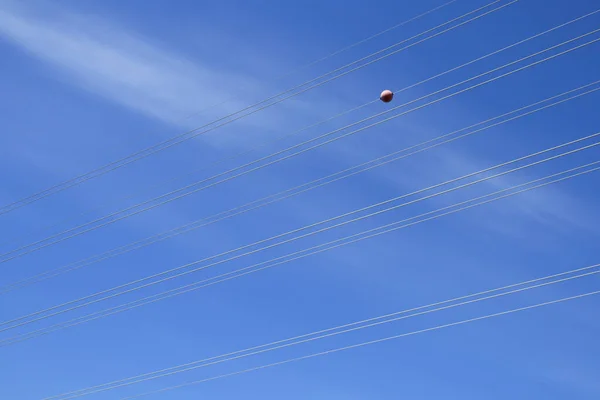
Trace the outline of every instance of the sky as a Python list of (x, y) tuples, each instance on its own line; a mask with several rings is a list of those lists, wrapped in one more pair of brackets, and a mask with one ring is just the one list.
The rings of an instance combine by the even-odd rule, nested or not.
[[(5, 339), (268, 260), (598, 160), (600, 152), (596, 147), (228, 262), (151, 287), (21, 327), (0, 332), (0, 398), (34, 400), (352, 322), (599, 263), (600, 213), (597, 204), (599, 171), (315, 255), (135, 309), (3, 347)], [(373, 2), (350, 0), (281, 2), (226, 0), (221, 2), (114, 0), (99, 2), (1, 0), (0, 5), (0, 202), (3, 206), (225, 116), (488, 4), (479, 0), (462, 0), (315, 64), (306, 65), (444, 3), (439, 0)], [(401, 105), (600, 27), (600, 13), (405, 91), (401, 89), (598, 9), (595, 1), (520, 0), (496, 12), (275, 105), (72, 188), (0, 215), (0, 250), (2, 254), (148, 200)], [(152, 399), (418, 399), (597, 399), (600, 395), (598, 296), (412, 336), (148, 396)], [(0, 296), (0, 320), (6, 321), (218, 254), (598, 132), (600, 91), (254, 210)], [(599, 42), (580, 49), (269, 166), (2, 264), (1, 287), (242, 205), (599, 80)], [(335, 348), (598, 290), (600, 277), (593, 276), (401, 321), (83, 397), (95, 400), (116, 399)], [(281, 140), (277, 139), (376, 99), (384, 88), (397, 91), (391, 104), (377, 102)], [(269, 144), (238, 157), (233, 156), (263, 143)], [(599, 38), (597, 33), (575, 43)]]

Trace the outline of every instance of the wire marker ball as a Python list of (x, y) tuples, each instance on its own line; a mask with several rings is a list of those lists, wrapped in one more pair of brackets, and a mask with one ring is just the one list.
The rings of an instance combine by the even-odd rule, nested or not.
[(380, 95), (380, 100), (386, 103), (390, 102), (393, 98), (393, 92), (389, 90), (384, 90)]

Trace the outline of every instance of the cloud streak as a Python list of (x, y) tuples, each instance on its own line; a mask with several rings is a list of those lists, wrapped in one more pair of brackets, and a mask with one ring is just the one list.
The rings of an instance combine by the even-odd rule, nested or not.
[[(190, 122), (186, 118), (204, 108), (227, 99), (228, 90), (242, 86), (253, 90), (258, 86), (251, 78), (198, 65), (171, 51), (163, 49), (132, 33), (97, 19), (84, 16), (53, 11), (51, 16), (40, 17), (31, 12), (5, 6), (0, 8), (0, 34), (19, 47), (35, 57), (50, 64), (71, 82), (85, 89), (136, 111), (170, 124), (188, 127)], [(243, 105), (238, 102), (230, 101), (227, 108), (239, 108)]]
[[(574, 228), (591, 233), (597, 233), (597, 226), (589, 216), (594, 212), (588, 203), (567, 191), (558, 184), (522, 193), (514, 197), (512, 201), (502, 201), (493, 207), (485, 207), (485, 218), (476, 217), (472, 220), (479, 224), (483, 224), (486, 228), (515, 237), (527, 236), (529, 231), (523, 230), (523, 224), (533, 223), (552, 229), (568, 231)], [(466, 143), (462, 143), (463, 149), (450, 148), (442, 146), (422, 154), (400, 160), (397, 165), (377, 171), (373, 177), (384, 187), (399, 187), (408, 192), (420, 189), (477, 171), (511, 159), (507, 158), (493, 162), (481, 156)], [(530, 168), (516, 174), (519, 178), (511, 174), (492, 179), (454, 193), (437, 197), (427, 201), (432, 203), (432, 209), (448, 205), (517, 185), (580, 165), (579, 163), (559, 168), (553, 167), (553, 162)], [(419, 197), (472, 181), (545, 158), (540, 157), (492, 171), (418, 196)], [(429, 129), (416, 125), (406, 129), (421, 139), (428, 139), (433, 135), (423, 135)], [(404, 144), (398, 149), (420, 142), (416, 140), (408, 144)]]

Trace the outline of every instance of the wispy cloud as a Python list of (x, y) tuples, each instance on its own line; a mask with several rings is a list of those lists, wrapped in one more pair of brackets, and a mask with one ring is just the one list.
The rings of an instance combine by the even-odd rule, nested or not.
[[(0, 34), (32, 55), (52, 65), (68, 82), (76, 84), (92, 92), (144, 114), (171, 124), (187, 126), (191, 122), (186, 118), (202, 109), (229, 98), (234, 89), (242, 87), (252, 91), (258, 90), (258, 84), (249, 76), (216, 69), (194, 63), (179, 54), (161, 47), (147, 39), (98, 18), (80, 15), (55, 9), (42, 13), (37, 10), (8, 6), (4, 3), (0, 10)], [(221, 112), (241, 108), (244, 104), (238, 101), (228, 101), (226, 110), (221, 107), (210, 110)]]
[(547, 383), (558, 387), (573, 394), (577, 393), (583, 396), (590, 396), (590, 398), (597, 398), (600, 394), (600, 384), (594, 372), (594, 368), (590, 365), (586, 366), (580, 364), (584, 363), (578, 362), (579, 366), (575, 363), (562, 363), (560, 366), (553, 363), (546, 364), (544, 368), (540, 369), (533, 368), (530, 370), (538, 372), (534, 376), (539, 379), (541, 378)]
[[(472, 220), (488, 229), (514, 237), (527, 236), (529, 231), (523, 229), (524, 225), (533, 223), (557, 231), (568, 231), (574, 228), (594, 233), (598, 232), (594, 219), (589, 217), (594, 213), (592, 205), (568, 191), (562, 189), (560, 183), (518, 194), (509, 200), (498, 201), (494, 207), (485, 207), (485, 218), (476, 217)], [(511, 159), (506, 157), (489, 159), (472, 148), (467, 140), (460, 143), (460, 149), (444, 146), (394, 162), (389, 167), (376, 170), (372, 177), (382, 187), (392, 187), (401, 189), (400, 194), (414, 191), (471, 173)], [(428, 200), (434, 209), (525, 183), (571, 167), (555, 167), (551, 162), (546, 165), (542, 165), (488, 180), (479, 184)], [(389, 142), (389, 148), (401, 149), (431, 138), (439, 134), (439, 130), (429, 129), (425, 122), (423, 125), (405, 126), (402, 131), (409, 132), (413, 139), (409, 142), (404, 142), (394, 139), (394, 143)], [(544, 157), (533, 159), (514, 164), (419, 195), (419, 197), (488, 176), (538, 160)], [(369, 148), (360, 148), (361, 153), (368, 152)], [(355, 149), (345, 149), (348, 153), (354, 153)]]
[[(211, 61), (184, 54), (169, 48), (161, 38), (148, 38), (104, 18), (78, 13), (70, 9), (62, 9), (50, 4), (34, 7), (3, 0), (0, 4), (0, 37), (51, 67), (55, 77), (138, 113), (184, 130), (193, 129), (246, 107), (289, 87), (279, 87), (281, 82), (265, 82), (262, 78), (246, 72), (252, 68), (244, 68), (245, 64), (262, 64), (270, 57), (256, 54), (254, 59), (241, 58), (234, 69), (215, 65)], [(274, 108), (245, 117), (224, 129), (219, 129), (219, 135), (202, 136), (213, 146), (245, 148), (255, 141), (288, 133), (296, 129), (294, 122), (304, 126), (328, 115), (331, 105), (318, 96), (305, 99), (300, 96), (285, 101)], [(236, 51), (228, 47), (227, 52)]]
[[(510, 232), (514, 235), (524, 234), (521, 230), (521, 222), (531, 221), (546, 227), (559, 230), (576, 228), (597, 232), (597, 226), (590, 223), (589, 215), (590, 207), (569, 192), (561, 189), (560, 184), (552, 185), (518, 194), (506, 207), (494, 207), (492, 212), (488, 209), (490, 226), (502, 231)], [(438, 153), (441, 165), (447, 170), (456, 171), (458, 175), (472, 171), (476, 171), (494, 165), (494, 162), (484, 161), (471, 152), (460, 152), (448, 150)], [(513, 173), (486, 181), (484, 185), (489, 188), (486, 192), (493, 192), (515, 186), (565, 170), (567, 167), (554, 168), (551, 163), (546, 167), (535, 167), (524, 170), (525, 175), (517, 178)], [(540, 157), (490, 172), (486, 176), (496, 174), (540, 159)], [(513, 218), (527, 218), (522, 221)], [(544, 181), (536, 184), (548, 182)]]

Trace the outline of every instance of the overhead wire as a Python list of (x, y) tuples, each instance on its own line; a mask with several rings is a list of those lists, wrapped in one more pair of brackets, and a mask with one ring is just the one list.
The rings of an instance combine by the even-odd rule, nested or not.
[[(537, 188), (542, 187), (596, 171), (600, 169), (600, 167), (596, 167), (582, 172), (572, 174), (567, 177), (560, 178), (512, 193), (493, 199), (466, 206), (421, 220), (403, 225), (395, 227), (344, 243), (323, 249), (269, 266), (263, 267), (257, 270), (243, 273), (237, 276), (226, 278), (200, 287), (205, 287), (241, 276), (246, 275), (307, 256), (315, 254), (362, 240), (421, 223), (489, 203)], [(56, 324), (50, 327), (10, 338), (0, 342), (0, 347), (2, 347), (47, 334), (59, 330), (129, 310), (137, 307), (198, 289), (199, 287), (185, 289), (186, 291), (175, 294), (169, 294), (168, 296), (161, 298), (157, 295), (143, 299), (146, 303), (133, 302), (126, 305), (128, 308), (120, 309), (117, 307), (74, 319), (60, 324)], [(562, 174), (559, 173), (516, 186), (483, 196), (440, 209), (398, 222), (403, 222), (447, 209), (479, 199), (487, 197), (516, 188)], [(562, 172), (564, 173), (576, 171), (591, 165), (597, 165), (600, 161), (592, 163)], [(109, 310), (110, 314), (101, 314)], [(323, 246), (316, 246), (310, 250)], [(396, 222), (389, 225), (397, 224)]]
[[(224, 374), (186, 383), (127, 397), (121, 398), (121, 400), (129, 400), (160, 393), (202, 383), (239, 375), (264, 369), (299, 361), (348, 350), (385, 342), (401, 338), (461, 325), (474, 322), (534, 309), (546, 306), (584, 298), (600, 294), (600, 290), (596, 290), (573, 296), (565, 297), (555, 300), (538, 303), (528, 306), (517, 308), (473, 318), (461, 320), (456, 322), (441, 325), (437, 325), (433, 327), (390, 336), (343, 347), (338, 347), (333, 349), (272, 363), (230, 373)], [(74, 398), (76, 397), (68, 397), (64, 400)]]
[[(600, 41), (600, 37), (577, 46), (537, 61), (509, 72), (422, 105), (371, 124), (328, 140), (259, 166), (221, 180), (204, 187), (197, 188), (189, 192), (133, 212), (79, 232), (61, 238), (57, 238), (62, 235), (133, 209), (137, 207), (205, 182), (214, 178), (212, 177), (158, 197), (82, 225), (62, 232), (3, 254), (0, 258), (0, 264), (78, 236), (152, 209), (181, 198), (231, 180), (241, 176), (291, 158), (317, 148), (365, 130), (388, 121), (399, 117), (473, 89), (526, 69)], [(600, 31), (597, 29), (544, 50), (497, 68), (494, 71), (519, 62), (571, 42)], [(332, 134), (348, 127), (346, 126), (273, 154), (266, 157), (271, 157)], [(478, 76), (412, 101), (406, 104), (413, 103), (422, 99), (480, 77)], [(350, 126), (356, 125), (378, 116), (392, 111), (405, 105), (400, 105), (387, 111), (349, 125)], [(55, 238), (59, 239), (49, 243), (42, 243)], [(233, 170), (241, 169), (249, 165), (245, 164)], [(216, 175), (218, 176), (231, 172), (232, 170)], [(488, 71), (481, 76), (488, 74), (493, 71)], [(250, 164), (264, 160), (260, 159)], [(23, 249), (23, 253), (17, 253)]]
[[(402, 88), (393, 90), (395, 94), (398, 94), (468, 66), (515, 47), (572, 24), (599, 13), (600, 9), (598, 9), (546, 30), (482, 56), (410, 85)], [(380, 101), (378, 98), (358, 106), (357, 106), (295, 131), (266, 141), (258, 145), (218, 160), (186, 174), (184, 176), (191, 175), (206, 169), (237, 158), (250, 153), (269, 144), (273, 144), (299, 134), (333, 120), (366, 107)], [(182, 178), (182, 176), (177, 176), (150, 186), (155, 188)], [(104, 204), (91, 210), (81, 213), (77, 216), (84, 216), (98, 210), (105, 208), (107, 204)], [(56, 223), (51, 224), (38, 231), (47, 230), (67, 220), (63, 220)], [(126, 196), (120, 197), (120, 200), (128, 200), (136, 196), (135, 192)], [(3, 243), (4, 245), (17, 241), (14, 237), (10, 242)]]
[[(332, 174), (251, 202), (184, 225), (102, 253), (25, 279), (0, 288), (0, 294), (4, 294), (81, 268), (135, 250), (142, 248), (154, 243), (248, 212), (326, 185), (422, 152), (475, 134), (503, 124), (532, 114), (600, 90), (600, 86), (587, 91), (537, 108), (527, 112), (469, 132), (473, 128), (527, 109), (529, 108), (574, 92), (597, 85), (600, 81), (596, 81), (528, 105), (472, 125), (388, 154)], [(448, 137), (450, 138), (426, 147), (407, 153), (408, 151)], [(468, 132), (458, 136), (450, 137), (464, 131)]]
[[(590, 166), (597, 165), (599, 161), (561, 172), (523, 184), (482, 196), (401, 221), (374, 229), (388, 228), (382, 232), (371, 233), (373, 230), (367, 231), (295, 253), (291, 255), (310, 250), (311, 252), (288, 260), (280, 261), (275, 264), (262, 267), (254, 270), (241, 273), (236, 276), (221, 278), (225, 276), (240, 272), (261, 264), (244, 268), (225, 274), (208, 279), (222, 278), (220, 281), (214, 281), (198, 287), (198, 283), (178, 288), (187, 290), (177, 293), (165, 292), (136, 301), (125, 304), (125, 308), (116, 307), (73, 319), (69, 321), (54, 325), (46, 328), (16, 336), (0, 341), (0, 347), (2, 347), (47, 334), (66, 328), (136, 308), (143, 305), (152, 303), (219, 283), (263, 270), (292, 261), (353, 243), (435, 219), (489, 203), (537, 188), (542, 187), (596, 171), (600, 169), (599, 167), (572, 174), (566, 177), (560, 178), (496, 198), (465, 206), (414, 222), (410, 223), (405, 222), (442, 211), (477, 200), (488, 197), (549, 178), (569, 172), (573, 172)], [(314, 249), (357, 236), (370, 232), (368, 236), (358, 238), (348, 242), (334, 245), (324, 249), (316, 250)], [(404, 222), (405, 225), (393, 226)]]
[[(368, 345), (407, 336), (431, 331), (472, 322), (484, 319), (526, 310), (543, 306), (585, 297), (600, 293), (600, 291), (597, 291), (561, 299), (549, 302), (541, 303), (531, 306), (525, 307), (488, 315), (481, 317), (473, 318), (449, 324), (439, 325), (435, 327), (393, 336), (368, 342), (364, 342), (359, 344), (330, 350), (305, 356), (265, 365), (229, 374), (222, 375), (184, 384), (166, 388), (156, 391), (146, 393), (126, 398), (130, 399), (136, 398), (150, 394), (153, 394), (170, 390), (185, 386), (204, 382), (225, 377), (227, 377), (270, 367), (319, 356), (349, 349)], [(405, 316), (382, 322), (378, 322), (365, 327), (359, 327), (337, 333), (328, 334), (318, 338), (304, 340), (298, 343), (288, 344), (276, 347), (276, 349), (290, 346), (326, 337), (337, 335), (351, 331), (357, 330), (376, 325), (387, 323), (398, 320), (438, 311), (450, 308), (457, 307), (458, 305), (449, 305), (451, 306), (443, 307), (438, 309), (425, 311), (414, 315)], [(527, 288), (519, 289), (506, 293), (499, 294), (481, 299), (473, 300), (458, 304), (461, 305), (468, 304), (497, 297), (504, 296), (508, 294), (529, 290), (538, 287), (550, 285), (565, 281), (579, 278), (596, 274), (600, 271), (596, 271), (594, 272), (590, 272), (572, 277), (561, 279), (562, 280), (542, 284)], [(250, 356), (248, 355), (243, 355), (235, 357), (226, 360), (216, 361), (206, 365), (190, 367), (189, 370), (215, 364), (240, 358)], [(88, 393), (80, 394), (70, 397), (63, 397), (64, 400), (84, 396), (102, 391), (115, 389), (117, 387), (112, 387), (108, 389), (104, 389)], [(159, 377), (153, 377), (151, 378), (145, 379), (131, 383), (118, 386), (120, 387), (153, 379), (157, 379)], [(588, 164), (584, 166), (573, 169), (568, 171), (578, 170), (577, 169), (598, 164), (600, 161)], [(250, 354), (251, 355), (260, 354), (267, 351), (271, 351), (274, 349), (269, 349), (267, 350), (262, 350), (258, 352)], [(598, 170), (600, 167), (581, 173), (583, 174)], [(159, 376), (161, 377), (185, 371), (179, 371)], [(589, 268), (597, 267), (598, 265), (593, 266), (580, 269), (581, 270), (586, 270)], [(549, 277), (539, 278), (533, 281), (548, 279)], [(76, 392), (80, 392), (85, 389), (79, 391), (67, 393), (68, 394), (76, 394)], [(568, 272), (557, 274), (558, 275), (566, 274), (573, 271), (568, 271)], [(48, 398), (49, 399), (53, 399), (59, 397), (61, 395)], [(570, 179), (571, 177), (581, 175), (577, 174), (565, 179)], [(332, 330), (337, 328), (331, 328), (325, 331)], [(266, 345), (256, 346), (259, 347), (268, 346)], [(408, 311), (403, 311), (400, 313), (405, 313)], [(448, 300), (441, 303), (452, 301)], [(515, 187), (523, 186), (521, 184)], [(482, 198), (488, 196), (488, 195), (482, 196)], [(217, 356), (216, 358), (226, 356)], [(150, 374), (144, 374), (143, 377)], [(540, 180), (532, 181), (533, 183)], [(246, 351), (244, 350), (240, 350), (239, 352)], [(561, 181), (558, 180), (551, 183)], [(376, 317), (380, 319), (384, 317)], [(495, 290), (500, 290), (501, 289), (493, 289)], [(238, 353), (237, 351), (232, 354)], [(486, 202), (479, 204), (485, 204)], [(447, 215), (446, 213), (441, 215)], [(421, 307), (427, 307), (426, 305)], [(352, 324), (358, 324), (358, 322)], [(592, 145), (594, 146), (599, 143)], [(473, 207), (470, 206), (466, 208)], [(438, 218), (437, 216), (433, 218)], [(592, 91), (587, 92), (591, 93)], [(592, 147), (590, 146), (586, 148)], [(424, 221), (420, 221), (419, 223)]]
[[(0, 323), (0, 327), (22, 320), (102, 295), (175, 272), (230, 254), (278, 239), (346, 217), (428, 191), (506, 166), (585, 141), (600, 136), (600, 131), (593, 134), (558, 145), (480, 170), (421, 189), (333, 217), (279, 234), (190, 263), (142, 278), (71, 301), (15, 319)], [(600, 142), (582, 147), (518, 167), (440, 192), (374, 213), (311, 232), (299, 236), (226, 259), (210, 265), (201, 267), (136, 288), (136, 290), (195, 272), (278, 246), (361, 220), (372, 216), (434, 197), (514, 172), (528, 168), (597, 146)], [(0, 330), (0, 333), (8, 329), (12, 329), (22, 324)], [(104, 300), (114, 297), (110, 296), (103, 299)], [(129, 290), (120, 294), (130, 293)], [(70, 308), (68, 311), (79, 308)], [(26, 323), (38, 321), (37, 319)]]
[[(210, 181), (222, 176), (242, 169), (297, 148), (301, 147), (332, 135), (345, 129), (355, 126), (372, 119), (430, 96), (437, 94), (442, 91), (439, 91), (429, 95), (395, 107), (391, 109), (337, 129), (306, 141), (276, 152), (240, 166), (185, 186), (181, 188), (126, 208), (108, 215), (73, 228), (71, 228), (46, 238), (10, 251), (0, 255), (0, 263), (2, 263), (30, 253), (29, 251), (7, 259), (5, 257), (17, 252), (58, 237), (73, 231), (115, 216), (120, 214), (191, 188), (194, 186)], [(164, 201), (160, 203), (126, 215), (92, 228), (56, 241), (48, 245), (54, 244), (105, 226), (121, 220), (141, 213), (209, 188), (274, 164), (291, 158), (328, 144), (361, 131), (363, 130), (358, 130), (331, 140), (315, 145), (292, 154), (243, 172), (206, 186)], [(34, 251), (47, 247), (45, 244)], [(441, 90), (450, 90), (453, 86)], [(468, 82), (468, 80), (457, 84), (458, 85)], [(563, 42), (561, 45), (568, 44)], [(572, 40), (577, 40), (580, 38), (576, 38)]]
[[(115, 389), (174, 375), (189, 371), (268, 352), (301, 344), (336, 336), (369, 328), (467, 305), (556, 284), (595, 275), (600, 273), (599, 264), (580, 268), (497, 288), (416, 307), (329, 328), (231, 352), (194, 361), (163, 369), (73, 391), (45, 398), (42, 400), (66, 400)], [(564, 277), (575, 273), (580, 274)], [(517, 289), (512, 288), (523, 286)]]
[[(171, 297), (214, 284), (232, 279), (227, 277), (232, 275), (236, 278), (242, 276), (311, 255), (319, 253), (326, 250), (321, 250), (297, 257), (297, 255), (331, 245), (327, 250), (339, 247), (336, 243), (385, 228), (416, 219), (453, 207), (500, 193), (511, 189), (504, 189), (496, 192), (420, 215), (368, 230), (306, 249), (298, 251), (263, 262), (242, 268), (197, 282), (189, 284), (119, 306), (68, 321), (68, 323), (124, 307), (128, 309), (137, 307), (136, 303), (145, 302), (139, 305), (148, 304), (166, 298)], [(188, 271), (115, 294), (81, 304), (27, 321), (16, 324), (0, 330), (2, 332), (36, 322), (90, 305), (136, 291), (140, 289), (173, 279), (254, 253), (321, 232), (395, 209), (443, 194), (458, 190), (468, 186), (510, 173), (587, 149), (600, 144), (598, 141), (597, 143), (561, 154), (488, 177), (437, 193), (364, 216), (294, 238), (224, 260)], [(101, 292), (12, 320), (2, 323), (5, 325), (42, 314), (81, 301), (92, 298), (117, 289), (113, 288), (107, 291)], [(563, 174), (599, 164), (600, 160), (561, 173), (555, 174), (513, 187), (513, 189)], [(13, 340), (29, 334), (25, 334), (0, 341), (1, 346)], [(205, 261), (201, 260), (175, 269), (180, 269)], [(212, 282), (206, 285), (200, 286), (198, 285), (217, 279), (221, 281)], [(64, 324), (57, 324), (52, 327), (57, 327)], [(252, 272), (239, 273), (250, 270)], [(414, 223), (406, 225), (411, 227)], [(277, 263), (269, 265), (272, 261)], [(134, 284), (135, 282), (120, 286)], [(46, 330), (42, 329), (33, 333)], [(145, 278), (139, 282), (150, 278)], [(286, 259), (293, 256), (294, 258)]]
[[(459, 0), (451, 0), (413, 17), (376, 33), (366, 38), (353, 43), (317, 59), (295, 68), (288, 72), (280, 75), (272, 80), (279, 80), (315, 65), (335, 56), (374, 39), (385, 34), (417, 20), (442, 9), (458, 1)], [(190, 117), (198, 114), (206, 110), (226, 103), (238, 97), (234, 95), (210, 106), (199, 112), (191, 115)]]
[[(274, 79), (279, 80), (283, 78), (296, 73), (326, 60), (378, 37), (384, 35), (384, 34), (415, 21), (432, 13), (448, 6), (458, 1), (459, 0), (453, 0), (433, 8), (412, 18), (385, 29), (373, 35), (335, 51), (323, 57), (303, 65)], [(211, 108), (223, 104), (237, 97), (233, 96), (223, 101), (218, 103), (216, 103), (208, 108)]]
[[(391, 27), (385, 29), (373, 35), (335, 51), (321, 58), (293, 70), (293, 74), (298, 71), (312, 66), (316, 64), (326, 60), (332, 57), (376, 38), (416, 20), (417, 20), (432, 13), (448, 6), (458, 1), (459, 0), (452, 0), (431, 9), (408, 20), (406, 20)], [(284, 77), (290, 75), (290, 72), (281, 76)]]
[[(0, 215), (4, 214), (46, 197), (123, 167), (143, 158), (181, 143), (195, 137), (231, 123), (240, 119), (256, 113), (286, 100), (313, 89), (372, 64), (411, 47), (476, 20), (482, 17), (502, 9), (519, 1), (513, 0), (496, 8), (414, 43), (389, 53), (325, 80), (302, 89), (303, 87), (365, 60), (376, 55), (383, 53), (411, 40), (483, 10), (504, 0), (496, 0), (484, 6), (471, 11), (428, 30), (364, 57), (285, 91), (220, 118), (200, 127), (139, 151), (130, 155), (84, 174), (58, 184), (0, 208)], [(231, 117), (249, 110), (251, 111), (232, 119)], [(299, 89), (299, 91), (278, 99), (277, 98)], [(210, 126), (222, 121), (226, 121), (218, 125), (211, 127)], [(254, 106), (259, 108), (251, 110)]]

